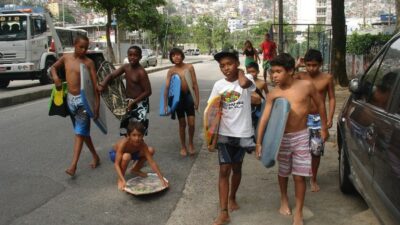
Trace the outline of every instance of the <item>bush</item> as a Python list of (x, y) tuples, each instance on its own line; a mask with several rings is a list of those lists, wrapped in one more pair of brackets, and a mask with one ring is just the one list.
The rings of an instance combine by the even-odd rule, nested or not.
[(346, 49), (347, 53), (358, 55), (360, 55), (369, 54), (371, 49), (375, 46), (382, 46), (388, 41), (389, 41), (392, 36), (393, 35), (377, 34), (379, 35), (364, 34), (360, 35), (362, 34), (353, 33), (352, 35), (348, 37), (346, 45)]

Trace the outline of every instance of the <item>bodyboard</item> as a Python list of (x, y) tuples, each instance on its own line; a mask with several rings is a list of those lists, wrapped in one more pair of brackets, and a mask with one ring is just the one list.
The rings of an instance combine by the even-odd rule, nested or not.
[[(156, 173), (149, 173), (147, 174), (149, 176), (145, 177), (142, 177), (138, 176), (131, 179), (126, 182), (126, 186), (124, 190), (128, 193), (135, 195), (145, 195), (159, 192), (164, 190), (168, 187), (164, 187)], [(168, 183), (168, 181), (164, 176), (164, 178)]]
[[(186, 68), (184, 76), (190, 93), (194, 103), (196, 101), (196, 97), (193, 87), (193, 82), (191, 74), (189, 70), (187, 69)], [(197, 111), (198, 113), (198, 110)]]
[[(94, 88), (92, 81), (90, 77), (90, 73), (85, 65), (81, 63), (80, 65), (81, 79), (81, 88), (80, 92), (85, 109), (91, 118), (95, 117), (94, 116), (94, 107), (95, 101)], [(100, 97), (99, 108), (99, 115), (97, 119), (92, 121), (94, 121), (94, 122), (101, 131), (105, 134), (107, 134), (107, 129), (106, 116), (105, 105), (101, 98)]]
[[(165, 82), (161, 88), (160, 98), (159, 111), (160, 116), (165, 116), (169, 115), (175, 111), (178, 105), (180, 97), (181, 85), (181, 81), (178, 74), (173, 74), (171, 78), (167, 97), (168, 101), (167, 103), (164, 102), (164, 98)], [(165, 104), (167, 104), (168, 110), (167, 108), (167, 113), (165, 113), (164, 108)]]
[(203, 120), (203, 126), (207, 147), (209, 151), (213, 151), (215, 149), (217, 142), (218, 137), (218, 133), (221, 117), (222, 111), (221, 100), (221, 96), (217, 96), (212, 99), (209, 102), (206, 108), (205, 108)]
[[(127, 106), (126, 97), (126, 91), (121, 75), (108, 82), (108, 86), (102, 91), (101, 95), (107, 107), (118, 120), (122, 119), (126, 113)], [(104, 61), (101, 65), (97, 72), (98, 82), (102, 82), (108, 74), (112, 73), (116, 69), (109, 61)]]
[(59, 92), (56, 88), (55, 85), (53, 86), (49, 102), (49, 116), (57, 115), (60, 116), (65, 117), (69, 115), (69, 111), (68, 107), (67, 98), (68, 91), (67, 84), (68, 83), (64, 82), (62, 84), (62, 88)]
[(282, 139), (284, 133), (289, 112), (290, 112), (290, 103), (284, 98), (278, 98), (274, 100), (269, 119), (264, 134), (262, 144), (262, 148), (261, 161), (265, 167), (269, 168), (275, 165), (276, 158), (279, 151)]

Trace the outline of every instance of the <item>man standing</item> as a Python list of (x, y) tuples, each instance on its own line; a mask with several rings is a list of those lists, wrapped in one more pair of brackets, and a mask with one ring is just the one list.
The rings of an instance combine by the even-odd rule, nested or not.
[(271, 38), (269, 33), (266, 33), (265, 36), (265, 40), (261, 43), (260, 48), (262, 49), (263, 57), (263, 67), (264, 71), (263, 73), (264, 81), (266, 81), (267, 72), (270, 67), (270, 61), (275, 57), (277, 53), (276, 48), (277, 50), (277, 47), (275, 43)]

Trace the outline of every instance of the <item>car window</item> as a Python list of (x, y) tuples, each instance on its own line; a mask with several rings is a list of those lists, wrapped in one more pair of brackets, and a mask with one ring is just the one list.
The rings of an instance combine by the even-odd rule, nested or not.
[(373, 84), (370, 97), (368, 102), (380, 108), (384, 109), (388, 106), (391, 93), (397, 82), (399, 76), (400, 68), (400, 39), (398, 39), (389, 47), (387, 52), (385, 55), (380, 67), (377, 71)]
[(371, 95), (372, 95), (372, 90), (375, 77), (376, 74), (382, 60), (384, 54), (380, 54), (382, 55), (373, 63), (369, 69), (364, 75), (362, 78), (361, 87), (361, 100), (366, 102), (367, 101), (369, 100)]

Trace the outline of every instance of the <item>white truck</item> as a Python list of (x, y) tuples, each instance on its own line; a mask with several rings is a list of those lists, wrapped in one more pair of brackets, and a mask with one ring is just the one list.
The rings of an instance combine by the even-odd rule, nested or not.
[[(59, 38), (72, 41), (77, 33), (71, 32), (59, 31), (65, 36), (59, 37), (50, 17), (47, 12), (32, 12), (32, 9), (21, 9), (10, 11), (0, 11), (0, 88), (6, 88), (9, 84), (11, 80), (32, 80), (39, 79), (41, 84), (45, 84), (52, 83), (52, 78), (47, 72), (49, 68), (62, 54), (64, 50)], [(96, 66), (105, 60), (101, 51), (89, 51), (87, 55), (95, 61)]]

